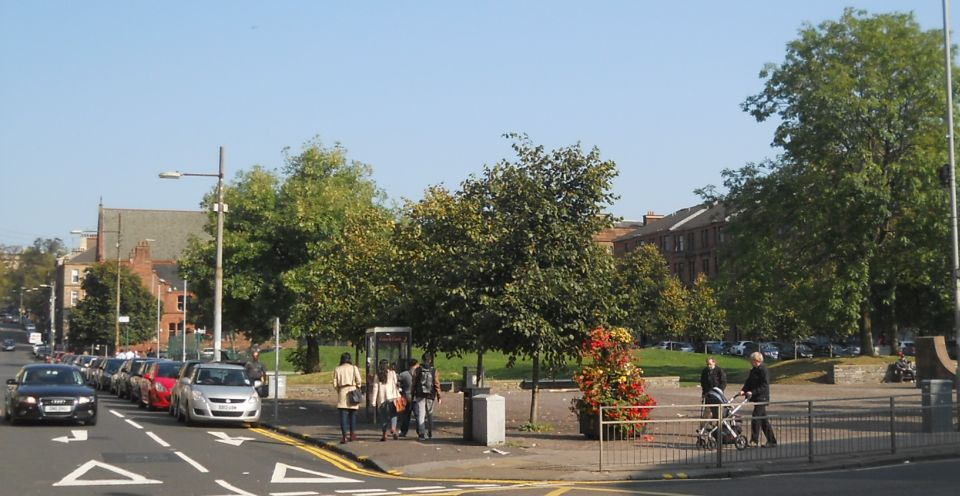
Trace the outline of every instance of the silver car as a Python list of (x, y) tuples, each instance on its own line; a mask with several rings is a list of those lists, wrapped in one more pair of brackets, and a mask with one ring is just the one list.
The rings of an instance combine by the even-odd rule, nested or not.
[(187, 383), (183, 385), (177, 400), (177, 419), (191, 425), (207, 422), (232, 422), (258, 424), (260, 419), (261, 407), (260, 397), (247, 377), (243, 366), (239, 365), (219, 363), (202, 363), (195, 367)]

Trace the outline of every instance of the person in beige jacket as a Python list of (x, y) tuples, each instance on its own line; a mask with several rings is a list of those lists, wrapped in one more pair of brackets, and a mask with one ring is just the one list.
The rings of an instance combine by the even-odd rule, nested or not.
[(393, 366), (385, 359), (381, 359), (378, 364), (377, 380), (373, 384), (372, 397), (378, 409), (377, 413), (378, 417), (381, 421), (382, 429), (381, 441), (386, 441), (387, 427), (389, 423), (391, 434), (394, 439), (398, 439), (397, 424), (397, 412), (394, 401), (400, 397), (400, 391), (398, 385), (398, 378)]
[(356, 434), (356, 414), (360, 406), (359, 402), (355, 404), (349, 401), (349, 392), (362, 388), (362, 379), (359, 369), (351, 361), (351, 355), (348, 351), (341, 355), (340, 364), (334, 371), (333, 378), (333, 385), (338, 395), (337, 407), (340, 414), (340, 422), (342, 437), (340, 443), (344, 444), (350, 441), (356, 441), (358, 438)]

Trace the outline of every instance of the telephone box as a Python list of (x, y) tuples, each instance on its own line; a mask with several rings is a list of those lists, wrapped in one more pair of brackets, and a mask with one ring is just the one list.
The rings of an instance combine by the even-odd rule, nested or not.
[(411, 356), (412, 343), (411, 345), (412, 331), (410, 327), (375, 327), (367, 329), (365, 334), (366, 354), (366, 378), (365, 382), (367, 386), (366, 403), (366, 410), (368, 415), (372, 407), (373, 413), (373, 418), (375, 422), (377, 413), (374, 402), (376, 398), (371, 398), (372, 384), (376, 381), (377, 365), (381, 359), (385, 359), (392, 364), (397, 374), (407, 369), (407, 364)]

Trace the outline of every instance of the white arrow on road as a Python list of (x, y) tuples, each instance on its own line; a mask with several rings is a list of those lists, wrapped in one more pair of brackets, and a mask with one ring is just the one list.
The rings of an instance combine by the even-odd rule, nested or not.
[(71, 432), (74, 437), (63, 436), (51, 439), (53, 441), (65, 443), (68, 443), (72, 441), (87, 441), (87, 430), (72, 430)]
[(240, 446), (244, 441), (255, 440), (255, 438), (249, 437), (237, 436), (239, 437), (231, 437), (224, 432), (214, 431), (208, 431), (208, 433), (218, 438), (217, 442), (228, 444), (235, 446)]

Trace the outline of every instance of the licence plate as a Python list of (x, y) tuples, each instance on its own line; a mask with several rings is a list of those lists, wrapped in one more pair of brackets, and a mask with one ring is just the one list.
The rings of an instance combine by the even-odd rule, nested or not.
[(235, 405), (217, 405), (217, 410), (224, 411), (234, 411), (239, 410), (239, 407)]
[(44, 412), (53, 413), (66, 413), (72, 411), (72, 406), (66, 405), (55, 405), (51, 406), (44, 406)]

